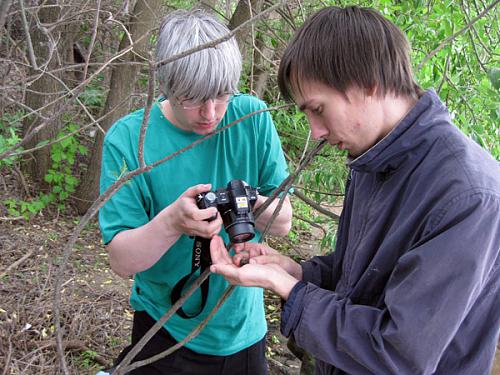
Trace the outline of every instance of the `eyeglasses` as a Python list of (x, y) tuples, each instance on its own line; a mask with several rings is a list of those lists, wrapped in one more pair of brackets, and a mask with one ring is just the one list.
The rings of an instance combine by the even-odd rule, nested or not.
[(230, 94), (226, 94), (215, 97), (215, 98), (200, 102), (198, 101), (187, 99), (182, 100), (178, 100), (178, 102), (182, 107), (184, 109), (189, 110), (193, 110), (198, 109), (205, 105), (208, 101), (212, 101), (216, 106), (219, 105), (225, 105), (229, 103), (230, 99)]

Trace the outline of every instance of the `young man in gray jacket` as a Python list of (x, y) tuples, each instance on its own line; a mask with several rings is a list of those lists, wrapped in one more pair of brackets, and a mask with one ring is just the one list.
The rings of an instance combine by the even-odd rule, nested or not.
[(298, 31), (284, 53), (279, 70), (279, 84), (284, 96), (296, 102), (308, 117), (314, 139), (325, 139), (332, 145), (349, 151), (349, 176), (335, 251), (327, 256), (316, 257), (299, 265), (265, 245), (249, 244), (244, 248), (250, 255), (249, 264), (237, 267), (243, 254), (230, 258), (218, 237), (212, 240), (212, 271), (224, 275), (231, 283), (269, 288), (287, 300), (282, 311), (282, 333), (316, 357), (316, 374), (451, 374), (486, 375), (490, 373), (500, 327), (500, 168), (497, 161), (453, 125), (447, 110), (433, 89), (423, 92), (413, 80), (407, 39), (401, 30), (374, 10), (355, 7), (330, 7), (317, 12)]

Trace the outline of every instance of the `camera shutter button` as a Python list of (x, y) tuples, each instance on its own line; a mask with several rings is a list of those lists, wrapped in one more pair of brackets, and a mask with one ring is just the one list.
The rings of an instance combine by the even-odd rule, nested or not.
[(212, 192), (207, 192), (204, 198), (205, 199), (207, 203), (211, 204), (217, 201), (217, 196)]

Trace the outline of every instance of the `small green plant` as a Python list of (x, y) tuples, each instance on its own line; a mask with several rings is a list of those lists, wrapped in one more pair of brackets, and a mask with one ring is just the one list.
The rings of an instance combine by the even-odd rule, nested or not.
[(98, 355), (99, 354), (95, 351), (91, 350), (87, 350), (83, 351), (78, 359), (79, 364), (84, 368), (89, 369), (95, 366), (96, 364), (95, 359)]
[(40, 193), (38, 196), (25, 200), (10, 198), (3, 201), (10, 215), (16, 217), (22, 216), (27, 220), (31, 217), (44, 209), (51, 204), (55, 204), (58, 209), (64, 209), (64, 201), (74, 192), (79, 182), (78, 178), (74, 176), (72, 169), (76, 161), (76, 157), (78, 153), (85, 155), (87, 152), (87, 147), (83, 146), (75, 135), (67, 136), (70, 133), (74, 132), (78, 127), (74, 124), (70, 123), (59, 132), (56, 139), (62, 139), (58, 142), (54, 143), (51, 147), (51, 156), (52, 164), (44, 178), (51, 188), (48, 193)]
[[(20, 119), (24, 114), (24, 112), (20, 111), (12, 114), (7, 113), (3, 114), (0, 118), (0, 155), (18, 143), (21, 139), (18, 133), (19, 133), (21, 124)], [(3, 166), (12, 166), (15, 160), (15, 156), (11, 156), (4, 159), (0, 160), (0, 168)], [(19, 151), (23, 149), (18, 149)]]

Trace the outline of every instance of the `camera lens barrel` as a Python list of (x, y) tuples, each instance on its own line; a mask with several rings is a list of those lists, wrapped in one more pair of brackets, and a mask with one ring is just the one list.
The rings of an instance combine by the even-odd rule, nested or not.
[[(257, 199), (257, 190), (249, 185), (243, 180), (232, 180), (227, 184), (227, 188), (222, 188), (215, 191), (211, 191), (198, 195), (197, 200), (197, 204), (199, 208), (216, 207), (221, 214), (226, 231), (232, 243), (242, 243), (250, 240), (255, 236), (254, 223), (254, 218), (252, 209)], [(208, 220), (216, 219), (214, 217)]]

